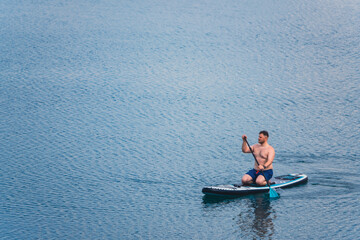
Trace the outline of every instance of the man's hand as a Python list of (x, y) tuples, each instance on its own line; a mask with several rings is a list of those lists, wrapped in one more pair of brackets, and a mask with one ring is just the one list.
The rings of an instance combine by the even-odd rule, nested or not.
[(263, 165), (259, 165), (258, 167), (261, 171), (266, 169), (264, 167)]
[(242, 136), (243, 141), (245, 141), (247, 138), (247, 136), (245, 135)]

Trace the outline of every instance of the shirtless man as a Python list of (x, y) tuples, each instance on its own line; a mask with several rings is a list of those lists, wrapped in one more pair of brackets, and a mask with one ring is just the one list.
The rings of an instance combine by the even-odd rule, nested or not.
[[(262, 170), (267, 180), (270, 180), (273, 174), (273, 162), (275, 155), (275, 149), (267, 143), (269, 135), (267, 131), (260, 131), (258, 139), (258, 144), (251, 146), (251, 148), (259, 164), (259, 166), (255, 160), (254, 168), (249, 171), (243, 176), (242, 181), (243, 185), (248, 185), (255, 182), (258, 186), (263, 186), (267, 185), (266, 181), (264, 177), (261, 172)], [(245, 153), (251, 153), (251, 152), (245, 140), (247, 136), (243, 134), (242, 139), (243, 139), (242, 150)]]

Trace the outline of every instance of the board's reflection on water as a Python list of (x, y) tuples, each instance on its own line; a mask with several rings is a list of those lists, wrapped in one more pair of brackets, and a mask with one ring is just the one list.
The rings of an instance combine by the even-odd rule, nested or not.
[(236, 222), (241, 230), (241, 235), (253, 236), (254, 239), (259, 239), (270, 238), (274, 233), (274, 225), (273, 221), (276, 217), (276, 212), (271, 206), (271, 202), (270, 198), (266, 195), (260, 196), (253, 196), (247, 199), (248, 207), (240, 212), (236, 218)]
[[(271, 239), (275, 232), (275, 226), (273, 220), (277, 219), (275, 210), (271, 206), (271, 202), (276, 200), (270, 198), (268, 193), (263, 194), (258, 194), (240, 197), (223, 197), (207, 195), (203, 196), (203, 203), (205, 207), (210, 206), (214, 207), (214, 205), (219, 204), (219, 206), (223, 206), (225, 204), (234, 203), (238, 206), (237, 210), (234, 210), (236, 214), (233, 218), (237, 227), (238, 231), (236, 235), (244, 238), (245, 239)], [(228, 206), (233, 209), (235, 208)]]

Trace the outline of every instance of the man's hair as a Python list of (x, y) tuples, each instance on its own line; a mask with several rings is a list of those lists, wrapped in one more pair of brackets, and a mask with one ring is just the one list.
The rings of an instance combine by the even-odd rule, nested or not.
[(264, 136), (269, 137), (269, 133), (265, 130), (261, 131), (260, 130), (259, 134), (263, 134)]

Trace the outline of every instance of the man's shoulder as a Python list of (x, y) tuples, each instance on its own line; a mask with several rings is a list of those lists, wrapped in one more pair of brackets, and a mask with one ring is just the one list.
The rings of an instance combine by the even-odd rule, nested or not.
[(269, 151), (271, 151), (275, 152), (275, 150), (270, 144), (268, 147)]
[(259, 147), (263, 147), (267, 150), (270, 151), (274, 151), (274, 149), (271, 145), (267, 144), (266, 146), (261, 146), (260, 144), (256, 144), (258, 148)]

